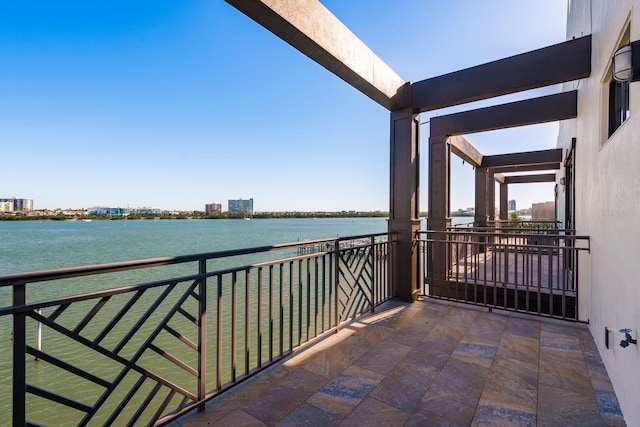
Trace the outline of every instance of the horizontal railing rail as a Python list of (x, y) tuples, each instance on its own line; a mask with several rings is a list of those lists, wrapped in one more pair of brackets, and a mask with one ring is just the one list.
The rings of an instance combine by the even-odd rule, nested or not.
[[(370, 311), (393, 296), (389, 276), (392, 237), (386, 233), (309, 241), (193, 255), (122, 262), (0, 276), (0, 291), (11, 292), (11, 304), (0, 307), (0, 329), (11, 320), (13, 347), (10, 364), (13, 393), (5, 409), (12, 412), (13, 424), (87, 425), (92, 424), (132, 425), (137, 423), (163, 425), (194, 409), (204, 409), (204, 403), (247, 378), (359, 315)], [(281, 259), (256, 259), (235, 267), (229, 259), (238, 256), (260, 256), (273, 251), (285, 251)], [(130, 284), (126, 279), (117, 279), (113, 287), (113, 273), (129, 273), (135, 269), (153, 279)], [(92, 279), (100, 289), (74, 294), (73, 288)], [(162, 270), (163, 278), (156, 279), (151, 269), (168, 266), (176, 270)], [(315, 245), (319, 251), (297, 250)]]
[(561, 221), (549, 220), (515, 219), (499, 220), (501, 219), (489, 220), (483, 225), (481, 225), (474, 220), (473, 217), (469, 217), (469, 221), (453, 224), (447, 228), (450, 230), (471, 229), (479, 229), (483, 228), (496, 229), (512, 228), (519, 229), (560, 229)]
[(434, 231), (419, 231), (416, 236), (420, 259), (422, 289), (423, 295), (498, 308), (572, 320), (579, 320), (578, 305), (579, 277), (578, 273), (580, 254), (590, 252), (590, 239), (586, 236), (577, 236), (575, 231), (555, 228), (499, 228), (477, 227), (460, 230)]

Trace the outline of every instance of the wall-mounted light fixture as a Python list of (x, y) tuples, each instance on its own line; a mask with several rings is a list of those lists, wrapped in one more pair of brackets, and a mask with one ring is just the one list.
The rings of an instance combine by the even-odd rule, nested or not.
[(627, 82), (631, 82), (640, 80), (640, 41), (635, 41), (622, 47), (615, 52), (612, 59), (612, 75), (614, 80), (622, 83)]

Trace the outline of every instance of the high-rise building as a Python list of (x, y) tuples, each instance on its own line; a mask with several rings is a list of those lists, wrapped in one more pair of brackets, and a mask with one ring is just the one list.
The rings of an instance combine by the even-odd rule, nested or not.
[(13, 203), (8, 201), (0, 201), (0, 212), (13, 212)]
[(516, 200), (509, 200), (508, 203), (508, 210), (511, 211), (515, 211), (517, 210), (516, 205)]
[(9, 203), (9, 210), (5, 209), (4, 211), (33, 211), (33, 199), (13, 198), (0, 198), (0, 203)]
[(210, 204), (206, 204), (205, 207), (205, 213), (207, 214), (220, 213), (222, 212), (222, 205), (218, 203), (212, 203)]
[(243, 214), (247, 216), (253, 215), (253, 198), (246, 200), (240, 199), (228, 200), (228, 212), (231, 214)]

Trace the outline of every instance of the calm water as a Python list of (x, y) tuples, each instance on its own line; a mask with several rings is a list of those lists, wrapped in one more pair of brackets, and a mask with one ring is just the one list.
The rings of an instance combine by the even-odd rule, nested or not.
[(76, 221), (24, 222), (0, 221), (0, 275), (31, 271), (140, 259), (210, 252), (229, 249), (242, 248), (303, 240), (382, 232), (386, 231), (387, 222), (384, 218), (347, 219), (254, 219), (250, 221), (238, 220), (176, 220), (96, 221), (90, 222)]

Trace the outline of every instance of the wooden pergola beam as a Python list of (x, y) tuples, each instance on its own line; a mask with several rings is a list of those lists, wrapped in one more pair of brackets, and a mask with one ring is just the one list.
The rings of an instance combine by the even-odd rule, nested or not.
[(409, 106), (410, 86), (370, 49), (337, 18), (317, 0), (225, 0), (231, 5), (331, 72), (339, 77), (390, 111), (401, 109)]
[(554, 173), (552, 174), (544, 174), (530, 175), (508, 176), (505, 177), (505, 183), (508, 184), (538, 183), (552, 182), (556, 182), (556, 174)]
[(430, 125), (431, 135), (450, 136), (508, 128), (569, 119), (577, 117), (577, 91), (569, 91), (556, 94), (467, 111), (430, 118)]
[(479, 167), (482, 163), (483, 155), (467, 140), (461, 135), (457, 135), (448, 138), (447, 142), (449, 143), (452, 153), (456, 155), (474, 167)]
[(562, 159), (562, 149), (551, 149), (547, 150), (524, 152), (498, 155), (484, 156), (483, 161), (483, 167), (492, 168), (503, 166), (513, 166), (544, 165), (556, 162), (560, 162)]
[(421, 112), (432, 110), (536, 88), (579, 79), (589, 76), (591, 71), (591, 35), (525, 53), (466, 69), (416, 82), (411, 85), (412, 103), (414, 110)]
[(561, 166), (560, 162), (554, 162), (550, 163), (543, 163), (523, 165), (513, 165), (498, 167), (492, 167), (491, 169), (494, 173), (499, 174), (509, 173), (524, 172), (538, 171), (551, 170), (559, 170)]

